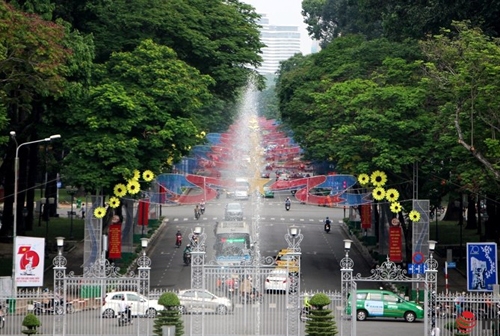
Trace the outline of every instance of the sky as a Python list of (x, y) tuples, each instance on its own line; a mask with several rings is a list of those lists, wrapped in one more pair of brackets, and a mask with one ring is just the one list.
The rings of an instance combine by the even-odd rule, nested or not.
[(304, 55), (311, 53), (311, 40), (308, 35), (306, 30), (306, 26), (303, 22), (303, 18), (301, 14), (301, 6), (302, 0), (239, 0), (249, 4), (256, 8), (256, 12), (260, 14), (266, 14), (269, 19), (269, 23), (272, 25), (288, 25), (299, 26), (299, 30), (301, 35), (301, 51)]

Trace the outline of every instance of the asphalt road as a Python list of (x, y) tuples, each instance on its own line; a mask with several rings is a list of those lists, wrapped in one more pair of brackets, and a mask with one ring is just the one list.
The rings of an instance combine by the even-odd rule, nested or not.
[[(299, 227), (304, 237), (301, 243), (301, 291), (340, 291), (341, 286), (340, 261), (345, 256), (343, 240), (348, 238), (338, 222), (344, 217), (343, 209), (329, 208), (310, 206), (294, 202), (289, 212), (284, 210), (284, 200), (290, 193), (278, 193), (275, 199), (265, 199), (241, 201), (244, 206), (244, 221), (257, 223), (258, 245), (262, 256), (275, 256), (280, 249), (288, 247), (284, 237), (289, 226), (294, 225)], [(208, 204), (204, 215), (198, 220), (193, 219), (193, 206), (181, 206), (168, 208), (165, 214), (168, 218), (168, 223), (161, 233), (153, 250), (149, 254), (152, 259), (151, 284), (152, 289), (184, 289), (190, 287), (191, 268), (183, 265), (182, 248), (175, 248), (175, 232), (180, 229), (184, 237), (183, 247), (186, 245), (189, 233), (197, 226), (202, 226), (207, 234), (207, 261), (212, 257), (213, 233), (214, 222), (223, 220), (224, 205), (232, 200), (222, 198)], [(257, 330), (255, 324), (251, 327), (245, 322), (259, 320), (261, 325), (274, 325), (276, 335), (286, 331), (284, 297), (280, 298), (265, 293), (263, 306), (278, 309), (251, 309), (237, 304), (233, 316), (204, 315), (206, 332), (210, 334), (218, 329), (220, 334), (255, 334)], [(371, 335), (404, 334), (410, 336), (422, 335), (424, 330), (423, 322), (408, 323), (395, 320), (374, 320), (363, 322), (357, 322), (357, 335)], [(354, 246), (349, 255), (354, 261), (354, 274), (360, 273), (363, 277), (370, 276), (370, 265)], [(327, 215), (332, 219), (332, 231), (327, 235), (323, 230), (323, 220)], [(192, 328), (193, 320), (200, 317), (188, 315), (184, 317), (186, 332)], [(382, 284), (365, 282), (358, 284), (358, 288), (378, 288)], [(259, 333), (266, 334), (267, 327), (262, 327)], [(269, 305), (273, 299), (277, 302)], [(300, 329), (305, 326), (301, 322)]]

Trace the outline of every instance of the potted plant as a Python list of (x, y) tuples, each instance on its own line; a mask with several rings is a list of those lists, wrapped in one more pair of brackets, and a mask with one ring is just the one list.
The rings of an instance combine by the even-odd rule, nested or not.
[(40, 320), (34, 314), (30, 313), (28, 313), (23, 320), (22, 325), (28, 329), (22, 329), (22, 333), (28, 335), (37, 334), (38, 332), (37, 328), (41, 325)]

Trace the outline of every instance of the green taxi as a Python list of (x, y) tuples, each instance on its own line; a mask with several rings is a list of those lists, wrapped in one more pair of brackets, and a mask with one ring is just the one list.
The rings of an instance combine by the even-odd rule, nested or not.
[[(359, 321), (363, 321), (369, 318), (375, 317), (394, 318), (403, 318), (408, 322), (413, 322), (417, 319), (424, 319), (424, 308), (414, 302), (408, 301), (396, 294), (392, 292), (384, 290), (357, 290), (356, 297), (356, 319)], [(348, 303), (346, 309), (346, 314), (351, 315), (351, 299), (349, 294)]]
[(263, 190), (263, 197), (266, 198), (274, 198), (274, 193), (271, 189), (270, 187), (264, 187)]

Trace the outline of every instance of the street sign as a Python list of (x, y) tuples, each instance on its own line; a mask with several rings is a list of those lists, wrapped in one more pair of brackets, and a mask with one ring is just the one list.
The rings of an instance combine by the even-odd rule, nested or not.
[(412, 255), (412, 259), (415, 264), (421, 264), (424, 260), (424, 256), (422, 252), (416, 252)]
[(456, 262), (447, 262), (447, 267), (450, 268), (456, 268)]
[(424, 274), (426, 269), (426, 265), (424, 264), (415, 264), (412, 263), (408, 264), (408, 274)]

